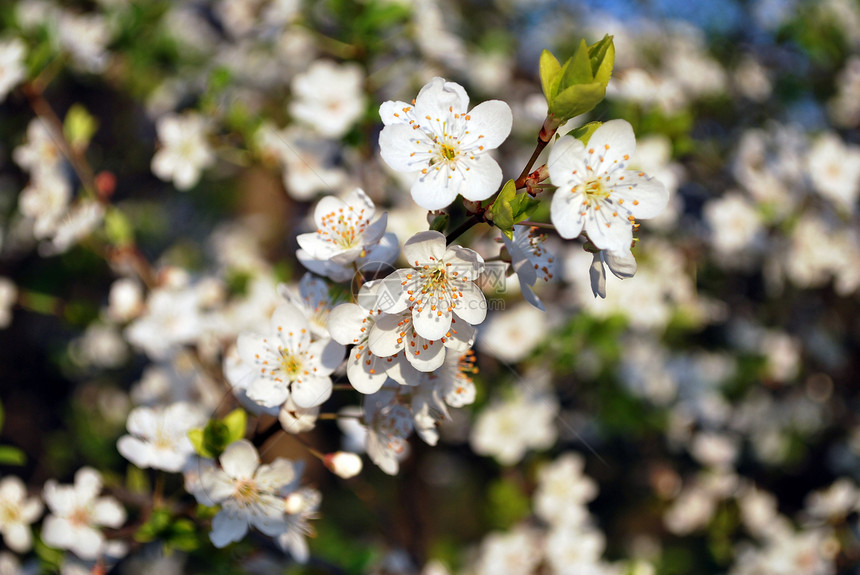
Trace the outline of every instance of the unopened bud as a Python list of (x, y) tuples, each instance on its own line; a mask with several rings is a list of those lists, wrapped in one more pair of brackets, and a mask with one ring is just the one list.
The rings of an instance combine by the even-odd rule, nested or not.
[(294, 515), (301, 513), (305, 509), (306, 505), (304, 496), (300, 492), (295, 492), (286, 497), (284, 504), (284, 509), (287, 514)]
[(482, 203), (481, 201), (475, 201), (463, 199), (463, 205), (466, 210), (468, 214), (474, 214), (480, 212)]
[(360, 473), (363, 466), (362, 459), (357, 454), (348, 452), (338, 452), (324, 456), (324, 464), (334, 473), (340, 477), (346, 479), (353, 477)]

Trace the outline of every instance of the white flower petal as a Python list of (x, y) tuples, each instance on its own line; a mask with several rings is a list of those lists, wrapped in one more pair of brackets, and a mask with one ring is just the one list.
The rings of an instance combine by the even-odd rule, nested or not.
[(446, 348), (457, 354), (462, 354), (473, 346), (475, 339), (477, 330), (467, 322), (458, 317), (456, 312), (452, 319), (452, 323), (451, 328), (445, 337), (444, 344)]
[(274, 492), (291, 483), (296, 477), (295, 468), (291, 461), (281, 458), (277, 458), (272, 463), (261, 465), (258, 469), (255, 475), (255, 480), (263, 486), (266, 490)]
[(285, 402), (289, 396), (289, 390), (286, 382), (261, 377), (257, 378), (250, 382), (246, 390), (247, 397), (256, 403), (266, 407), (272, 407), (279, 406)]
[(462, 176), (462, 182), (459, 186), (458, 191), (465, 198), (472, 201), (480, 201), (488, 198), (498, 190), (503, 178), (503, 173), (498, 163), (487, 154), (477, 155), (472, 158), (463, 158), (458, 164), (457, 170)]
[(26, 488), (22, 480), (15, 476), (6, 476), (0, 482), (0, 501), (9, 502), (20, 502), (26, 497)]
[(415, 99), (415, 114), (422, 120), (428, 115), (435, 119), (445, 117), (450, 113), (463, 114), (468, 110), (469, 98), (464, 88), (459, 83), (447, 81), (439, 77), (434, 77), (429, 83), (422, 87)]
[(585, 231), (593, 244), (603, 250), (618, 250), (629, 246), (632, 242), (632, 226), (629, 221), (619, 218), (608, 219), (607, 209), (591, 210), (585, 219)]
[(97, 500), (92, 508), (92, 516), (95, 523), (109, 527), (116, 528), (122, 525), (126, 518), (126, 513), (123, 507), (112, 497), (102, 497)]
[(593, 133), (588, 142), (586, 160), (596, 174), (609, 173), (619, 169), (624, 169), (635, 152), (636, 148), (636, 142), (632, 127), (626, 120), (616, 119), (604, 123)]
[(312, 343), (308, 348), (308, 354), (314, 358), (315, 374), (319, 376), (326, 376), (332, 373), (342, 362), (344, 358), (345, 349), (343, 345), (333, 340), (320, 340)]
[(592, 291), (595, 297), (605, 298), (606, 296), (605, 278), (606, 279), (604, 264), (599, 252), (593, 254), (593, 259), (589, 271)]
[(385, 358), (374, 355), (363, 345), (362, 349), (355, 347), (351, 350), (347, 365), (347, 376), (352, 386), (362, 394), (372, 394), (379, 390), (387, 379), (386, 370), (388, 366)]
[(475, 280), (482, 274), (484, 267), (484, 260), (476, 251), (457, 245), (453, 245), (445, 252), (444, 261), (447, 266), (447, 273), (454, 276), (458, 280)]
[(460, 288), (461, 295), (454, 302), (454, 310), (458, 316), (468, 323), (473, 325), (477, 325), (483, 322), (486, 317), (487, 311), (487, 305), (485, 296), (477, 286), (471, 282), (464, 282)]
[(440, 340), (430, 341), (418, 335), (408, 338), (408, 344), (404, 353), (409, 361), (417, 370), (425, 373), (434, 371), (440, 367), (444, 362), (446, 354), (446, 349)]
[(241, 439), (229, 444), (219, 458), (223, 470), (230, 478), (237, 479), (247, 479), (252, 478), (260, 463), (260, 461), (257, 451), (250, 441)]
[[(465, 175), (470, 172), (461, 167), (455, 180), (446, 163), (429, 169), (414, 181), (410, 190), (413, 200), (421, 207), (428, 210), (437, 210), (445, 208), (452, 203), (457, 196), (464, 188), (463, 184)], [(481, 182), (481, 178), (489, 178), (493, 174), (484, 174), (477, 172), (486, 166), (473, 169), (472, 162), (469, 169), (476, 172), (475, 182), (482, 186), (479, 190), (482, 194), (486, 192), (486, 187), (489, 180)], [(501, 180), (501, 172), (496, 163), (496, 167), (499, 171), (499, 183)], [(489, 163), (495, 163), (493, 159), (489, 159)], [(483, 197), (489, 197), (492, 191)]]
[(327, 400), (331, 395), (332, 389), (332, 383), (330, 378), (321, 376), (308, 375), (292, 383), (292, 392), (291, 397), (297, 406), (305, 408), (313, 407), (321, 404)]
[(376, 321), (370, 330), (367, 342), (372, 353), (375, 355), (383, 357), (394, 355), (403, 349), (405, 343), (404, 338), (406, 334), (406, 329), (411, 327), (411, 314), (384, 314), (378, 317)]
[(324, 218), (330, 214), (337, 212), (345, 207), (345, 202), (336, 196), (330, 195), (322, 198), (320, 200), (317, 204), (314, 211), (314, 222), (319, 227), (323, 227)]
[(609, 267), (613, 274), (620, 279), (626, 279), (634, 276), (637, 270), (637, 263), (629, 248), (626, 249), (613, 251), (602, 251), (601, 255), (605, 262)]
[(82, 559), (87, 560), (94, 560), (101, 554), (104, 538), (100, 531), (88, 526), (76, 526), (72, 528), (71, 539), (68, 548)]
[[(638, 219), (648, 219), (654, 217), (664, 210), (669, 200), (669, 194), (662, 182), (647, 176), (642, 172), (625, 171), (612, 174), (607, 186), (611, 191), (611, 199), (616, 203), (623, 199), (622, 206)], [(624, 176), (623, 180), (619, 180), (619, 176)]]
[(434, 145), (431, 139), (420, 130), (404, 124), (392, 124), (384, 127), (380, 133), (379, 140), (380, 154), (384, 161), (395, 171), (408, 173), (417, 172), (427, 165), (429, 158), (427, 153)]
[(17, 553), (24, 553), (30, 549), (32, 545), (32, 535), (29, 526), (18, 523), (5, 526), (3, 532), (3, 540), (9, 548)]
[[(449, 331), (453, 315), (442, 302), (427, 301), (421, 306), (416, 305), (412, 310), (413, 326), (414, 331), (423, 337), (428, 340), (437, 340), (444, 336)], [(406, 353), (411, 355), (422, 350), (406, 348)]]
[(380, 117), (384, 125), (408, 122), (404, 109), (414, 109), (412, 105), (401, 101), (387, 101), (380, 105), (379, 111)]
[(427, 230), (416, 234), (406, 241), (403, 247), (403, 254), (410, 266), (417, 267), (439, 262), (445, 257), (446, 251), (446, 238), (442, 233), (432, 230)]
[(388, 215), (386, 211), (378, 218), (366, 227), (362, 235), (363, 238), (361, 248), (368, 245), (375, 244), (381, 239), (387, 226), (387, 221)]
[(213, 518), (212, 525), (212, 530), (210, 533), (210, 539), (215, 547), (222, 548), (232, 542), (239, 541), (247, 534), (248, 528), (248, 523), (245, 518), (239, 517), (222, 510)]
[(137, 438), (127, 435), (119, 438), (117, 442), (117, 449), (120, 454), (136, 466), (140, 468), (147, 468), (151, 466), (151, 462), (149, 445)]
[(361, 331), (370, 327), (367, 311), (355, 304), (349, 303), (344, 303), (333, 308), (329, 315), (327, 326), (333, 340), (344, 345), (356, 344), (362, 339), (366, 338), (368, 333)]
[(581, 183), (586, 173), (586, 165), (584, 161), (585, 146), (581, 141), (568, 135), (560, 138), (552, 147), (547, 161), (547, 167), (551, 182), (557, 186), (571, 186)]
[(511, 131), (513, 118), (510, 106), (505, 102), (498, 100), (491, 100), (480, 103), (469, 112), (470, 119), (468, 125), (470, 134), (464, 137), (463, 144), (465, 146), (473, 142), (475, 147), (472, 151), (476, 151), (477, 146), (483, 146), (484, 150), (495, 149), (508, 137)]
[(407, 359), (405, 352), (401, 352), (395, 356), (386, 359), (386, 361), (391, 360), (388, 364), (388, 369), (387, 373), (388, 377), (401, 385), (410, 386), (415, 386), (421, 383), (423, 379), (422, 375)]
[(550, 211), (551, 221), (562, 238), (571, 239), (578, 237), (582, 231), (585, 221), (585, 217), (581, 211), (581, 205), (584, 198), (584, 194), (572, 193), (567, 189), (560, 188), (555, 191), (552, 199)]
[(79, 501), (93, 501), (102, 488), (102, 477), (100, 473), (94, 469), (89, 467), (83, 467), (76, 472), (75, 477), (75, 491)]

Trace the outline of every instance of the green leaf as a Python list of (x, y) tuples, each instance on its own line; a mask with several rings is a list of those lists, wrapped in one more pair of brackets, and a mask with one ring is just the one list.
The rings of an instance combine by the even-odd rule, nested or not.
[(121, 210), (112, 207), (108, 209), (105, 215), (105, 231), (109, 241), (116, 247), (120, 247), (127, 246), (133, 243), (134, 239), (133, 228), (132, 224)]
[(133, 465), (129, 465), (126, 474), (126, 487), (131, 491), (135, 493), (149, 493), (150, 489), (150, 484), (147, 474), (141, 469)]
[(615, 52), (613, 37), (609, 35), (605, 35), (603, 39), (588, 47), (589, 58), (591, 63), (594, 80), (604, 84), (608, 84), (614, 64)]
[(540, 201), (532, 197), (528, 193), (524, 193), (517, 196), (511, 203), (513, 210), (513, 215), (514, 223), (520, 222), (530, 217), (540, 205)]
[(220, 455), (229, 444), (244, 437), (247, 423), (247, 415), (241, 408), (237, 408), (221, 420), (211, 419), (204, 428), (193, 429), (188, 432), (188, 436), (197, 453), (201, 456), (214, 459)]
[(245, 434), (247, 422), (247, 414), (243, 409), (237, 408), (231, 412), (222, 420), (227, 429), (227, 444), (243, 438)]
[(569, 119), (589, 111), (593, 109), (604, 97), (606, 86), (599, 83), (596, 82), (588, 84), (572, 86), (564, 90), (556, 96), (550, 106), (550, 112), (560, 118)]
[(487, 494), (488, 500), (489, 521), (495, 529), (508, 529), (529, 515), (530, 510), (529, 499), (517, 482), (510, 479), (500, 479), (490, 483)]
[(575, 53), (565, 64), (562, 70), (560, 89), (563, 90), (568, 87), (583, 84), (588, 84), (594, 82), (594, 77), (589, 56), (588, 46), (583, 38), (580, 43)]
[(215, 458), (215, 454), (209, 450), (205, 443), (205, 437), (204, 428), (197, 428), (189, 431), (187, 435), (193, 446), (196, 453), (203, 457), (210, 458)]
[(10, 446), (0, 446), (0, 464), (5, 465), (14, 465), (18, 466), (26, 464), (26, 457), (23, 451), (17, 448)]
[(516, 196), (516, 188), (513, 180), (508, 180), (503, 187), (490, 210), (492, 217), (493, 224), (498, 227), (511, 240), (514, 222), (515, 224), (512, 202)]
[(167, 509), (156, 509), (145, 523), (135, 532), (134, 537), (136, 541), (146, 543), (158, 540), (162, 541), (166, 547), (178, 549), (184, 551), (190, 551), (196, 549), (199, 545), (195, 524), (187, 518), (174, 518)]
[(603, 123), (598, 121), (594, 121), (588, 123), (573, 130), (568, 134), (583, 142), (583, 144), (587, 144), (593, 134)]
[(450, 219), (448, 214), (440, 214), (434, 218), (430, 225), (430, 230), (438, 231), (444, 233), (448, 225)]
[(561, 78), (561, 65), (554, 55), (547, 50), (543, 50), (540, 57), (539, 68), (541, 83), (544, 94), (549, 102), (557, 92), (559, 83)]
[(490, 211), (491, 211), (493, 224), (501, 230), (509, 240), (513, 238), (513, 228), (515, 224), (529, 217), (541, 203), (526, 193), (518, 194), (513, 180), (508, 180), (500, 192)]
[(75, 103), (68, 111), (65, 118), (63, 130), (65, 135), (72, 147), (79, 150), (86, 149), (92, 137), (95, 133), (98, 127), (98, 122), (82, 105)]

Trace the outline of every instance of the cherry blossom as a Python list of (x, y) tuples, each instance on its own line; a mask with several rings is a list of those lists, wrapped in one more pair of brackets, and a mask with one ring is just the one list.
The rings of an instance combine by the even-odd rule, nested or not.
[(625, 169), (635, 151), (635, 138), (630, 124), (623, 120), (612, 120), (600, 126), (592, 135), (587, 146), (573, 136), (565, 136), (558, 140), (551, 150), (547, 164), (551, 182), (558, 187), (553, 196), (551, 204), (551, 219), (561, 237), (568, 239), (577, 237), (584, 231), (594, 245), (601, 249), (617, 250), (631, 244), (635, 220), (655, 217), (668, 203), (668, 194), (664, 186), (644, 173)]
[(330, 396), (332, 388), (330, 375), (343, 359), (344, 348), (335, 341), (324, 339), (312, 341), (309, 326), (301, 311), (291, 304), (283, 304), (275, 310), (270, 321), (269, 336), (246, 332), (240, 335), (237, 342), (238, 353), (243, 362), (253, 369), (254, 379), (248, 384), (246, 392), (249, 398), (266, 407), (279, 406), (291, 397), (297, 406), (305, 408), (320, 405)]
[(422, 337), (432, 341), (451, 336), (451, 327), (455, 315), (471, 325), (480, 324), (486, 317), (486, 299), (474, 282), (484, 270), (484, 259), (475, 251), (457, 245), (447, 246), (444, 234), (431, 230), (416, 234), (403, 245), (403, 253), (412, 269), (400, 269), (384, 279), (380, 294), (379, 307), (386, 313), (395, 314), (410, 308), (415, 332)]
[(74, 485), (61, 485), (52, 479), (45, 483), (43, 497), (52, 513), (43, 521), (42, 538), (48, 546), (72, 550), (78, 557), (87, 560), (95, 559), (105, 551), (106, 540), (99, 527), (103, 526), (117, 528), (125, 522), (126, 512), (112, 496), (97, 497), (102, 488), (102, 478), (100, 472), (88, 467), (83, 467), (75, 475)]
[(471, 201), (484, 200), (496, 192), (502, 180), (502, 170), (488, 152), (500, 146), (510, 133), (512, 124), (512, 114), (509, 106), (502, 101), (494, 100), (484, 102), (468, 111), (469, 97), (461, 85), (436, 77), (421, 89), (413, 105), (390, 100), (381, 105), (380, 114), (385, 126), (380, 134), (379, 142), (382, 159), (395, 171), (415, 174), (416, 178), (411, 188), (412, 197), (417, 204), (428, 210), (441, 209), (452, 203), (458, 194)]
[(42, 502), (36, 497), (28, 497), (25, 485), (18, 477), (8, 476), (0, 480), (0, 532), (6, 545), (11, 549), (19, 553), (24, 553), (32, 547), (32, 534), (29, 526), (41, 515), (43, 508)]
[(200, 478), (201, 489), (205, 494), (203, 504), (217, 503), (222, 507), (213, 520), (210, 538), (215, 546), (221, 548), (232, 542), (239, 541), (247, 534), (249, 527), (253, 527), (270, 536), (281, 535), (287, 528), (284, 500), (280, 493), (283, 488), (290, 485), (298, 475), (296, 468), (289, 460), (278, 458), (270, 464), (261, 465), (258, 453), (250, 442), (243, 439), (230, 444), (218, 459), (222, 467), (204, 470)]
[(130, 435), (122, 436), (117, 443), (117, 450), (130, 461), (139, 467), (161, 469), (171, 472), (179, 472), (185, 465), (189, 456), (194, 453), (194, 449), (187, 435), (191, 429), (202, 426), (206, 419), (205, 413), (199, 408), (189, 403), (178, 402), (168, 406), (158, 408), (138, 407), (129, 414), (127, 425)]

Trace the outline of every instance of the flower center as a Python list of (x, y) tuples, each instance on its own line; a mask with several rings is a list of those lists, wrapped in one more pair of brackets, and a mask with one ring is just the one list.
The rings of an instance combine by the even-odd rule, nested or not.
[(11, 504), (0, 504), (0, 524), (4, 524), (6, 525), (20, 522), (21, 516), (19, 507)]
[(156, 448), (168, 450), (166, 449), (171, 449), (173, 443), (172, 438), (163, 430), (158, 430), (155, 436), (153, 443)]
[(341, 248), (348, 249), (356, 245), (369, 222), (364, 215), (365, 209), (363, 208), (357, 211), (350, 207), (345, 210), (342, 208), (336, 212), (332, 212), (324, 216), (321, 221), (321, 226), (317, 233), (325, 239)]
[(85, 526), (90, 524), (90, 520), (89, 513), (87, 509), (82, 507), (79, 507), (70, 514), (68, 518), (69, 522), (77, 526)]
[(445, 160), (450, 161), (455, 159), (457, 154), (455, 149), (451, 146), (447, 144), (442, 144), (440, 147), (440, 152), (442, 156)]
[(236, 482), (235, 489), (235, 499), (239, 502), (245, 504), (250, 504), (256, 502), (259, 498), (259, 490), (255, 481), (251, 479), (243, 479)]
[(300, 356), (294, 355), (284, 350), (281, 350), (281, 368), (290, 379), (294, 379), (303, 372), (303, 363)]
[(585, 189), (586, 199), (590, 201), (608, 198), (610, 194), (603, 186), (601, 182), (598, 178), (585, 183)]

